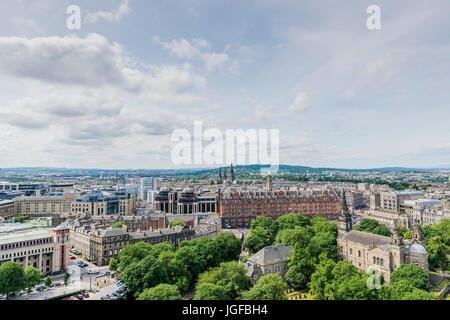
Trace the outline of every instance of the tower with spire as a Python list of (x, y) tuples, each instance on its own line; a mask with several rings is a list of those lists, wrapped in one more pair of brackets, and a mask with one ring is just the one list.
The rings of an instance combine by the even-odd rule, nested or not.
[(341, 212), (338, 221), (338, 235), (339, 237), (348, 232), (352, 230), (352, 217), (350, 213), (349, 212), (346, 197), (344, 189), (341, 194), (341, 202), (340, 200)]
[(224, 172), (224, 179), (226, 182), (227, 178), (227, 172), (225, 167)]
[(219, 174), (218, 181), (221, 185), (223, 182), (222, 177), (222, 173), (220, 167), (219, 169)]
[(230, 178), (231, 182), (234, 182), (235, 180), (235, 174), (233, 166), (233, 164), (231, 164), (230, 169)]

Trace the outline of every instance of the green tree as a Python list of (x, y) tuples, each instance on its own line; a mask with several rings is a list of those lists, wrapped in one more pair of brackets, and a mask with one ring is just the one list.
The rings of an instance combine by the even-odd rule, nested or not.
[(325, 253), (330, 259), (336, 260), (338, 256), (338, 250), (337, 246), (336, 237), (331, 233), (318, 232), (312, 239), (309, 244), (309, 251), (313, 257), (318, 258), (321, 253)]
[(315, 234), (323, 233), (327, 233), (332, 235), (336, 239), (338, 235), (338, 229), (337, 224), (332, 222), (321, 216), (316, 216), (311, 220), (313, 230)]
[(122, 278), (125, 282), (130, 292), (137, 298), (143, 290), (147, 288), (151, 288), (161, 283), (168, 283), (169, 280), (166, 269), (162, 265), (156, 258), (150, 255), (140, 261), (132, 263), (123, 270), (121, 274)]
[(160, 284), (154, 287), (145, 289), (138, 297), (137, 300), (180, 300), (182, 299), (180, 291), (176, 285), (164, 284)]
[(415, 287), (407, 280), (402, 279), (397, 281), (393, 284), (392, 281), (388, 287), (383, 287), (380, 293), (380, 298), (384, 300), (436, 300), (437, 298), (431, 293), (424, 290), (419, 289)]
[(121, 271), (125, 270), (127, 266), (133, 263), (137, 263), (146, 257), (153, 254), (153, 246), (150, 244), (144, 242), (140, 242), (135, 244), (126, 246), (119, 252), (119, 260), (120, 262), (119, 267)]
[(70, 278), (70, 275), (68, 271), (66, 269), (64, 272), (64, 278), (63, 282), (64, 280), (64, 285), (67, 286), (69, 278)]
[(446, 269), (448, 265), (448, 260), (446, 252), (446, 247), (442, 240), (441, 236), (436, 236), (431, 238), (426, 247), (426, 249), (429, 255), (428, 257), (430, 266), (437, 269)]
[(271, 231), (272, 237), (276, 238), (277, 235), (279, 231), (286, 229), (294, 229), (296, 225), (297, 226), (305, 227), (311, 225), (311, 220), (301, 215), (295, 214), (288, 214), (282, 216), (273, 222), (271, 226)]
[(269, 233), (263, 228), (258, 226), (252, 229), (249, 236), (248, 237), (245, 241), (244, 246), (244, 248), (248, 249), (250, 253), (255, 253), (262, 249), (263, 248), (270, 245), (271, 241)]
[(192, 281), (192, 276), (187, 267), (182, 261), (176, 259), (175, 253), (170, 251), (164, 251), (159, 255), (158, 259), (166, 270), (169, 278), (169, 283), (175, 285), (182, 291), (187, 291)]
[(191, 273), (193, 278), (197, 278), (198, 275), (205, 269), (206, 265), (206, 260), (197, 249), (196, 247), (190, 246), (185, 246), (179, 248), (175, 253), (175, 258), (183, 264), (187, 266), (188, 271)]
[(25, 287), (25, 277), (24, 268), (19, 264), (15, 262), (7, 261), (0, 266), (0, 293), (4, 294), (8, 297), (10, 293), (16, 293)]
[(285, 229), (278, 232), (275, 243), (279, 244), (283, 244), (289, 246), (293, 246), (297, 244), (304, 248), (308, 246), (311, 240), (311, 233), (304, 227), (298, 226), (293, 229)]
[(391, 235), (390, 229), (386, 226), (381, 224), (375, 228), (372, 232), (374, 234), (390, 237)]
[(287, 296), (286, 292), (287, 288), (287, 284), (283, 281), (280, 275), (276, 274), (272, 274), (261, 277), (256, 285), (248, 291), (243, 293), (243, 300), (287, 300)]
[(40, 283), (42, 278), (43, 278), (43, 273), (39, 270), (31, 266), (27, 266), (24, 271), (25, 279), (25, 286), (28, 290), (28, 292), (31, 292), (31, 288), (32, 288)]
[(266, 231), (270, 232), (271, 230), (271, 226), (274, 221), (271, 217), (260, 216), (251, 222), (251, 229), (258, 227), (263, 227)]
[(117, 222), (112, 225), (110, 226), (113, 228), (122, 228), (124, 224), (123, 222)]
[(153, 245), (152, 249), (153, 249), (152, 255), (156, 258), (158, 258), (161, 253), (164, 252), (174, 252), (174, 246), (172, 243), (168, 242), (164, 242), (160, 243)]
[(336, 264), (334, 261), (326, 257), (326, 255), (322, 255), (320, 258), (320, 264), (316, 266), (316, 271), (312, 274), (310, 283), (309, 284), (310, 289), (310, 293), (317, 295), (319, 299), (324, 300), (326, 296), (330, 291), (329, 286), (332, 282), (334, 278), (332, 272)]
[(373, 233), (372, 232), (375, 228), (379, 226), (379, 222), (373, 219), (363, 219), (360, 224), (356, 225), (354, 228), (355, 230), (367, 232)]
[(394, 270), (391, 274), (391, 285), (394, 285), (401, 280), (404, 280), (410, 283), (414, 287), (422, 290), (429, 291), (429, 282), (428, 273), (420, 267), (414, 264), (404, 264)]
[(251, 285), (250, 278), (246, 275), (246, 271), (243, 265), (241, 265), (236, 262), (225, 262), (221, 263), (219, 267), (211, 269), (199, 275), (198, 285), (205, 283), (212, 283), (218, 285), (222, 287), (226, 290), (228, 296), (232, 299), (234, 299), (241, 295), (241, 292), (248, 289)]
[(176, 220), (175, 220), (170, 223), (170, 227), (173, 228), (177, 226), (180, 226), (184, 228), (187, 225), (179, 219), (178, 219)]
[(236, 237), (233, 233), (225, 232), (220, 232), (213, 240), (218, 244), (219, 249), (222, 254), (223, 261), (229, 261), (236, 260), (239, 256), (241, 252), (242, 246), (241, 240)]
[(412, 235), (411, 231), (407, 229), (407, 228), (403, 226), (399, 226), (399, 228), (402, 234), (404, 239), (408, 240), (412, 240)]
[(115, 258), (111, 258), (109, 262), (109, 270), (112, 271), (116, 271), (118, 269), (118, 265), (119, 265), (117, 260)]
[(314, 259), (309, 252), (308, 248), (303, 248), (299, 245), (295, 245), (292, 251), (292, 256), (288, 264), (288, 270), (285, 276), (286, 281), (293, 287), (299, 289), (306, 288), (312, 274), (314, 273), (315, 269)]
[(211, 283), (202, 283), (196, 287), (196, 292), (194, 297), (193, 300), (230, 300), (230, 298), (227, 294), (226, 289), (218, 285)]
[(52, 283), (52, 280), (50, 276), (47, 276), (46, 281), (45, 279), (45, 284), (48, 288)]

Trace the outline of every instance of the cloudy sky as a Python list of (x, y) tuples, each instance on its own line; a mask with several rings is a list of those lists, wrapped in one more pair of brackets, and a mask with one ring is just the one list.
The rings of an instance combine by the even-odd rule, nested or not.
[[(202, 121), (205, 128), (230, 129), (280, 129), (280, 162), (284, 164), (353, 168), (392, 166), (430, 167), (450, 164), (450, 2), (446, 0), (375, 1), (223, 0), (96, 0), (0, 0), (0, 167), (35, 166), (123, 169), (128, 168), (177, 168), (171, 160), (172, 132), (179, 127), (193, 131), (194, 121)], [(381, 30), (368, 31), (366, 9), (371, 3), (381, 7)], [(66, 22), (69, 16), (66, 11), (69, 5), (78, 5), (81, 10), (81, 29), (68, 30)]]

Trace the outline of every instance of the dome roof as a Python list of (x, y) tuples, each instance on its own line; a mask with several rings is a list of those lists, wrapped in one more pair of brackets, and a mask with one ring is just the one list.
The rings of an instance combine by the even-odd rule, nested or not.
[(415, 241), (410, 244), (409, 249), (410, 253), (423, 254), (427, 254), (425, 247)]
[(169, 192), (169, 189), (166, 187), (164, 187), (159, 191), (164, 192)]
[(194, 193), (194, 190), (190, 187), (185, 188), (182, 192), (185, 193)]

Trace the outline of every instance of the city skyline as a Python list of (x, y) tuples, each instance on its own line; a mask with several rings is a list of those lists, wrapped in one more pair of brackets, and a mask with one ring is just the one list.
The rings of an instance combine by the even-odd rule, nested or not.
[(1, 151), (0, 168), (33, 167), (164, 169), (221, 167), (202, 165), (179, 166), (171, 162), (171, 133), (178, 128), (192, 130), (194, 121), (202, 120), (205, 128), (230, 129), (280, 129), (280, 164), (353, 169), (392, 167), (427, 168), (450, 167), (450, 152), (448, 119), (450, 115), (449, 68), (450, 40), (446, 37), (450, 24), (446, 18), (450, 8), (448, 2), (438, 0), (433, 8), (418, 0), (394, 5), (386, 1), (376, 1), (381, 10), (381, 30), (369, 31), (366, 26), (368, 1), (359, 3), (324, 1), (317, 3), (298, 3), (294, 1), (249, 1), (245, 3), (222, 1), (212, 3), (203, 0), (167, 3), (132, 0), (98, 1), (77, 1), (81, 14), (81, 30), (69, 30), (66, 25), (68, 1), (45, 0), (34, 3), (19, 1), (11, 3), (0, 14), (0, 111)]

